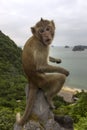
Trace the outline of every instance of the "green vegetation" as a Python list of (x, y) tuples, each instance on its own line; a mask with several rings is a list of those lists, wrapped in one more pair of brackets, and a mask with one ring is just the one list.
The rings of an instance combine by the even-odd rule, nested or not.
[(0, 130), (5, 130), (10, 129), (8, 130), (13, 130), (13, 125), (15, 121), (15, 117), (16, 113), (18, 110), (20, 111), (24, 110), (25, 102), (25, 96), (24, 89), (27, 82), (23, 72), (22, 67), (21, 57), (22, 49), (18, 47), (17, 46), (9, 37), (5, 35), (0, 31)]
[[(18, 111), (19, 111), (22, 113), (23, 113), (25, 106), (25, 101), (26, 99), (24, 91), (27, 81), (23, 72), (22, 67), (21, 57), (22, 49), (18, 47), (17, 46), (9, 37), (5, 35), (0, 31), (0, 130), (13, 130), (13, 126), (15, 122), (15, 116)], [(87, 130), (87, 93), (83, 91), (81, 93), (77, 93), (75, 96), (79, 98), (79, 100), (72, 104), (68, 103), (65, 102), (62, 97), (60, 97), (56, 96), (54, 99), (54, 103), (56, 107), (57, 108), (53, 111), (55, 114), (62, 115), (69, 115), (73, 118), (75, 127), (75, 130)]]
[[(57, 115), (57, 114), (60, 115), (69, 115), (73, 118), (74, 122), (75, 130), (87, 130), (87, 92), (82, 92), (84, 91), (81, 92), (76, 94), (75, 96), (78, 97), (78, 101), (76, 101), (76, 102), (71, 104), (67, 103), (63, 103), (65, 102), (61, 100), (58, 101), (58, 104), (56, 100), (54, 100), (54, 103), (56, 103), (56, 108), (53, 112)], [(59, 103), (60, 102), (62, 103)]]

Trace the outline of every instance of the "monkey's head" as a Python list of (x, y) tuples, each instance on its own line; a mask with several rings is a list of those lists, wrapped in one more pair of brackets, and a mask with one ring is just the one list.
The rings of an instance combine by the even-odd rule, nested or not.
[(41, 42), (42, 43), (47, 46), (50, 44), (51, 44), (52, 41), (55, 33), (55, 25), (53, 21), (45, 20), (41, 18), (41, 20), (37, 23), (36, 24), (34, 27), (31, 27), (32, 34), (38, 38)]

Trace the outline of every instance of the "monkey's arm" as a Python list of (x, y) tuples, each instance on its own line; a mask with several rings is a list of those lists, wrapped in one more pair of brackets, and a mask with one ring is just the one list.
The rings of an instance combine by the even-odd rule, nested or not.
[(53, 72), (65, 74), (67, 77), (69, 75), (69, 71), (67, 71), (67, 70), (63, 68), (58, 66), (59, 67), (55, 66), (54, 66), (46, 64), (46, 65), (38, 67), (37, 72), (44, 73), (55, 73)]
[(57, 59), (50, 56), (49, 59), (49, 61), (59, 64), (57, 63), (61, 63), (61, 59)]

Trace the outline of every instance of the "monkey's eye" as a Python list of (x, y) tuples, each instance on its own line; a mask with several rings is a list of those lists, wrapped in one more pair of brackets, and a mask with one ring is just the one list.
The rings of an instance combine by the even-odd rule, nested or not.
[(41, 35), (44, 31), (44, 29), (40, 29), (39, 32)]
[(47, 26), (46, 31), (50, 31), (50, 27), (48, 27)]

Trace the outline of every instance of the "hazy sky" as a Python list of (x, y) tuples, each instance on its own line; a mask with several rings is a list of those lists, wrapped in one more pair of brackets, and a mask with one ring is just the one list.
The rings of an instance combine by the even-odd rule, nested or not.
[(26, 41), (31, 35), (30, 27), (32, 27), (36, 22), (40, 20), (41, 17), (45, 19), (54, 20), (54, 21), (56, 25), (56, 32), (55, 37), (53, 41), (53, 44), (58, 46), (65, 45), (76, 45), (80, 44), (87, 45), (87, 0), (0, 0), (0, 30), (7, 35), (13, 40), (18, 44), (16, 45), (22, 46), (24, 45)]

